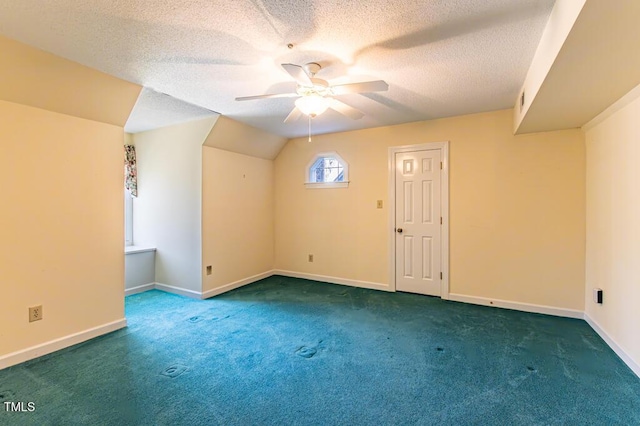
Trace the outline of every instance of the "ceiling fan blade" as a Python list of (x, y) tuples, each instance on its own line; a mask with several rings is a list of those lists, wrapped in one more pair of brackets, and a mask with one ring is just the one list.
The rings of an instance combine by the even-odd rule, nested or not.
[(272, 94), (258, 95), (242, 97), (236, 97), (235, 100), (238, 101), (254, 100), (259, 99), (275, 98), (296, 97), (301, 96), (296, 93), (281, 93), (279, 94)]
[(342, 114), (352, 119), (357, 120), (363, 118), (364, 114), (360, 111), (336, 99), (332, 98), (330, 100), (329, 107)]
[(305, 71), (303, 67), (298, 65), (292, 64), (282, 64), (281, 66), (292, 76), (297, 83), (303, 86), (313, 86), (313, 82), (311, 80), (309, 76)]
[(334, 95), (339, 95), (357, 93), (362, 93), (382, 91), (387, 91), (389, 87), (385, 81), (381, 80), (376, 80), (378, 81), (373, 81), (357, 83), (352, 83), (340, 85), (332, 86), (331, 89)]
[(302, 114), (302, 111), (296, 107), (294, 107), (290, 114), (285, 118), (284, 123), (294, 122), (295, 121), (299, 119)]

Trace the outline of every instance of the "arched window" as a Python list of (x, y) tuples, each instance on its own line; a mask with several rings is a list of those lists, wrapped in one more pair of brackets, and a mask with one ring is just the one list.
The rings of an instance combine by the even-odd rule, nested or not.
[(320, 153), (315, 156), (307, 166), (306, 171), (306, 186), (313, 188), (325, 188), (348, 187), (348, 164), (335, 152), (328, 152), (326, 153)]

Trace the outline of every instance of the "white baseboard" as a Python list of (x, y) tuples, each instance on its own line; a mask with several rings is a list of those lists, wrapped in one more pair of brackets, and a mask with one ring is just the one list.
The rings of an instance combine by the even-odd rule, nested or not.
[(333, 284), (337, 284), (384, 291), (391, 291), (388, 285), (370, 282), (320, 275), (281, 270), (271, 270), (266, 272), (242, 279), (201, 293), (194, 291), (171, 286), (165, 284), (157, 283), (152, 287), (148, 287), (147, 290), (154, 288), (160, 290), (193, 298), (204, 299), (210, 298), (215, 296), (274, 275), (280, 275), (290, 277), (319, 281)]
[(157, 282), (144, 285), (125, 290), (125, 296), (142, 292), (154, 289), (180, 295), (187, 297), (199, 299), (206, 299), (229, 291), (274, 275), (273, 271), (268, 271), (263, 273), (259, 274), (233, 282), (214, 289), (209, 290), (204, 292), (200, 292), (173, 286)]
[[(125, 290), (125, 295), (156, 289), (189, 297), (201, 299), (206, 299), (274, 275), (306, 279), (335, 284), (385, 291), (391, 291), (388, 285), (370, 282), (282, 270), (270, 270), (202, 293), (194, 291), (159, 283), (152, 283)], [(580, 319), (584, 319), (594, 330), (638, 377), (640, 377), (640, 365), (622, 349), (612, 337), (608, 335), (598, 323), (582, 311), (539, 305), (531, 304), (450, 293), (448, 300), (479, 305), (503, 308), (535, 313)], [(65, 348), (114, 331), (126, 327), (128, 321), (124, 318), (119, 320), (40, 344), (23, 350), (0, 356), (0, 370)]]
[(640, 365), (630, 357), (612, 337), (594, 320), (586, 313), (584, 313), (584, 319), (591, 327), (607, 344), (640, 379)]
[(274, 275), (273, 270), (269, 271), (246, 278), (203, 292), (201, 296), (202, 299), (206, 299), (215, 296), (249, 284)]
[(540, 305), (494, 299), (451, 293), (449, 295), (449, 300), (479, 305), (509, 309), (527, 312), (544, 314), (570, 318), (583, 319), (584, 315), (583, 311)]
[(201, 299), (203, 294), (200, 292), (182, 288), (156, 282), (153, 288), (170, 293), (176, 294), (192, 298)]
[(273, 270), (273, 275), (280, 275), (288, 277), (299, 278), (336, 284), (362, 288), (386, 291), (392, 291), (389, 286), (390, 285), (342, 278), (320, 275), (298, 272), (283, 270)]
[(142, 285), (138, 286), (127, 289), (125, 289), (125, 296), (127, 296), (138, 293), (144, 292), (150, 290), (155, 289), (155, 283), (149, 283)]
[(5, 355), (0, 357), (0, 370), (65, 348), (117, 330), (126, 327), (127, 323), (125, 318), (66, 336), (22, 350)]

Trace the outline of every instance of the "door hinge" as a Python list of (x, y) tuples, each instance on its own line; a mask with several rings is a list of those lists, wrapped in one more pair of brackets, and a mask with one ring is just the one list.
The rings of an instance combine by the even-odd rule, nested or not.
[(441, 281), (443, 278), (443, 274), (444, 273), (440, 272), (440, 277)]
[(440, 221), (441, 226), (443, 223), (443, 219), (441, 216)]
[(441, 160), (440, 164), (440, 168), (442, 171), (443, 167), (443, 163)]

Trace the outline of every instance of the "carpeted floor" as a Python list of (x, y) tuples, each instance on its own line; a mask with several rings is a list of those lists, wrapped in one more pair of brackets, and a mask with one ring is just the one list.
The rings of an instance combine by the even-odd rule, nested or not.
[(0, 404), (0, 424), (73, 425), (263, 425), (402, 425), (406, 424), (549, 425), (557, 424), (586, 425), (640, 424), (640, 381), (584, 321), (461, 304), (417, 295), (380, 292), (275, 276), (209, 300), (199, 301), (157, 291), (130, 296), (126, 300), (128, 328), (42, 358), (0, 371), (0, 401), (34, 401), (35, 412), (7, 413)]

